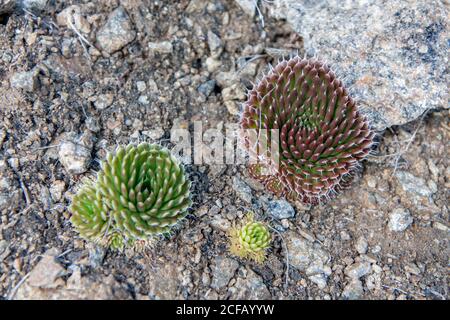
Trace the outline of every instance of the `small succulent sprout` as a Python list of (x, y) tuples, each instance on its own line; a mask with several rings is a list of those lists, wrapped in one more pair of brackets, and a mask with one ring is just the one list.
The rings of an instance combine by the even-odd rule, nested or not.
[(250, 213), (244, 220), (242, 223), (230, 229), (230, 251), (232, 254), (245, 259), (253, 260), (258, 263), (264, 262), (269, 247), (271, 243), (271, 234), (267, 226), (262, 222), (255, 221), (253, 214)]
[(278, 167), (271, 171), (270, 164), (256, 163), (249, 164), (249, 174), (264, 184), (266, 188), (281, 197), (316, 204), (329, 198), (338, 191), (351, 173), (370, 152), (374, 136), (367, 120), (359, 111), (355, 103), (342, 83), (325, 63), (315, 60), (296, 57), (280, 62), (249, 91), (240, 122), (243, 129), (268, 130), (279, 129)]
[(84, 186), (75, 196), (70, 209), (73, 214), (71, 220), (73, 224), (83, 238), (101, 242), (115, 249), (122, 249), (128, 246), (132, 246), (137, 242), (141, 243), (156, 235), (168, 232), (173, 225), (186, 216), (187, 210), (191, 205), (190, 192), (190, 183), (180, 162), (161, 146), (145, 143), (135, 146), (119, 147), (114, 154), (108, 154), (106, 161), (102, 162), (100, 171), (97, 176), (97, 181)]

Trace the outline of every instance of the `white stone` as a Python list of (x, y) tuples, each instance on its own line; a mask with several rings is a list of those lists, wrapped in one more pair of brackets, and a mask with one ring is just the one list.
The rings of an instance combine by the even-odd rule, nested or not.
[(401, 232), (405, 230), (409, 227), (413, 221), (413, 219), (409, 211), (409, 210), (402, 208), (397, 208), (390, 214), (388, 226), (391, 231), (397, 232)]

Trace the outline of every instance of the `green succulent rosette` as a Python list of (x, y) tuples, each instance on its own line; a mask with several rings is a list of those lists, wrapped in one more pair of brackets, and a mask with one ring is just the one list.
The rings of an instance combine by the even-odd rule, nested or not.
[(242, 258), (250, 259), (260, 263), (265, 260), (267, 250), (270, 246), (271, 242), (271, 234), (267, 226), (263, 222), (255, 221), (251, 213), (244, 221), (243, 223), (231, 229), (230, 238), (231, 243), (230, 248), (231, 253)]
[(167, 149), (155, 144), (143, 143), (137, 146), (119, 147), (114, 154), (108, 154), (106, 160), (102, 164), (95, 183), (82, 188), (79, 193), (75, 196), (70, 209), (72, 216), (71, 221), (82, 237), (91, 240), (99, 240), (104, 241), (113, 248), (120, 249), (139, 240), (146, 240), (155, 235), (167, 232), (181, 219), (185, 217), (191, 204), (190, 193), (190, 183), (181, 164)]

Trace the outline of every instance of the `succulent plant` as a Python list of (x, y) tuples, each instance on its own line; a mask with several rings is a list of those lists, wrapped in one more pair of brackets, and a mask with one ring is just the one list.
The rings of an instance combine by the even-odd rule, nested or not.
[(92, 180), (87, 180), (80, 190), (77, 193), (72, 200), (69, 210), (73, 213), (71, 219), (72, 224), (75, 226), (80, 234), (80, 236), (88, 240), (96, 240), (106, 233), (108, 227), (109, 213), (108, 215), (109, 209), (103, 201), (102, 197), (99, 191), (96, 191), (95, 184)]
[(249, 213), (242, 223), (230, 229), (230, 252), (239, 257), (246, 259), (251, 259), (261, 264), (265, 259), (267, 250), (270, 246), (271, 240), (271, 235), (266, 225), (262, 222), (255, 221), (253, 214)]
[[(244, 106), (240, 124), (242, 129), (268, 130), (279, 129), (279, 160), (277, 170), (270, 170), (270, 162), (262, 163), (250, 163), (249, 168), (250, 175), (264, 184), (267, 189), (285, 198), (316, 204), (327, 199), (338, 191), (359, 162), (367, 156), (371, 148), (374, 136), (365, 117), (359, 112), (357, 106), (341, 82), (326, 64), (314, 59), (303, 59), (296, 57), (280, 62), (249, 91), (248, 99)], [(268, 169), (269, 174), (264, 174), (263, 169)]]
[(155, 235), (167, 232), (174, 225), (187, 214), (187, 208), (191, 205), (190, 194), (190, 184), (180, 163), (165, 149), (158, 145), (143, 143), (137, 146), (119, 147), (114, 154), (108, 154), (106, 161), (103, 161), (95, 183), (91, 181), (81, 188), (74, 198), (70, 210), (72, 214), (71, 221), (84, 239), (99, 241), (116, 249), (121, 249), (128, 245), (132, 245), (138, 240), (146, 240)]

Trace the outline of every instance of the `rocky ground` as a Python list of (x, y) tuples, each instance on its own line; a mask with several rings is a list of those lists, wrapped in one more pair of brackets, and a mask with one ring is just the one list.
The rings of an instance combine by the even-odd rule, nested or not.
[[(261, 1), (256, 9), (253, 1), (200, 0), (162, 1), (138, 0), (91, 1), (0, 0), (0, 297), (7, 299), (170, 299), (448, 299), (449, 226), (448, 203), (450, 185), (448, 85), (446, 54), (446, 23), (440, 18), (448, 16), (447, 3), (437, 1), (427, 10), (427, 1), (405, 10), (386, 3), (395, 24), (381, 23), (362, 38), (342, 37), (358, 50), (387, 26), (412, 41), (400, 49), (406, 60), (393, 61), (405, 68), (399, 71), (385, 60), (399, 49), (386, 39), (363, 52), (353, 64), (324, 45), (324, 33), (309, 20), (307, 29), (316, 32), (318, 36), (302, 36), (302, 27), (285, 5), (290, 1)], [(187, 166), (193, 185), (195, 203), (186, 220), (170, 235), (142, 251), (113, 252), (83, 241), (71, 227), (67, 208), (83, 177), (94, 175), (106, 153), (117, 145), (146, 140), (167, 144), (171, 126), (189, 127), (194, 120), (202, 120), (204, 129), (238, 122), (240, 105), (253, 81), (281, 56), (296, 53), (303, 54), (312, 47), (346, 72), (353, 65), (359, 77), (346, 78), (378, 130), (378, 147), (356, 174), (349, 188), (330, 202), (313, 207), (274, 198), (248, 177), (244, 168), (239, 166)], [(238, 259), (228, 254), (227, 230), (250, 209), (273, 228), (274, 242), (266, 263), (259, 265)], [(381, 62), (386, 70), (371, 74), (377, 67)], [(425, 17), (413, 23), (407, 20), (416, 15)], [(383, 108), (373, 106), (379, 97)], [(383, 96), (387, 89), (397, 94)], [(363, 55), (372, 64), (364, 65)], [(299, 4), (295, 12), (305, 12)]]

